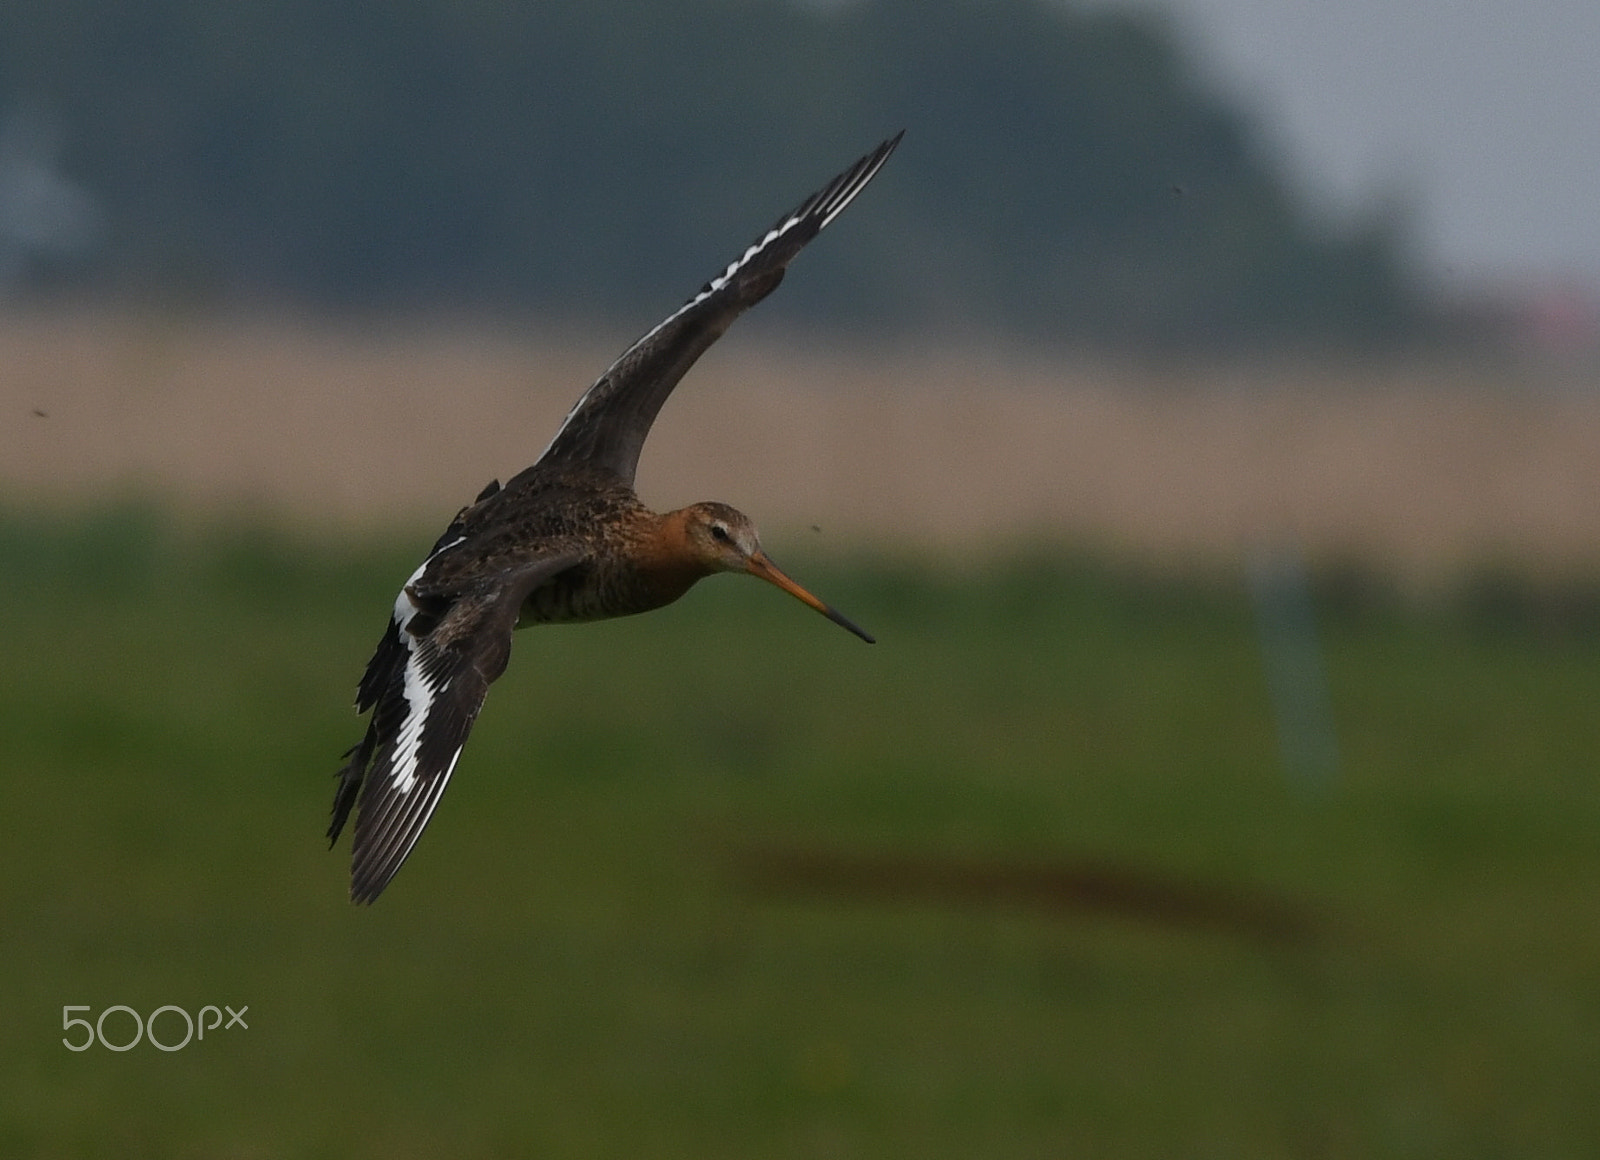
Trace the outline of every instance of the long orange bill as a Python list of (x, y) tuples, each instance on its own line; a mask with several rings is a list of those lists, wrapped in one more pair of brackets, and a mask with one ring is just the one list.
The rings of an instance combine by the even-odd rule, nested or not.
[(749, 557), (746, 567), (749, 573), (778, 587), (868, 643), (876, 643), (874, 638), (842, 614), (803, 588), (779, 569), (764, 552), (758, 550)]

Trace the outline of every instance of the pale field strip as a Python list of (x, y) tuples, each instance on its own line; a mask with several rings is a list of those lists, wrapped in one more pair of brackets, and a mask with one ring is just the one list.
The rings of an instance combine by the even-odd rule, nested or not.
[[(866, 546), (977, 559), (1033, 542), (1080, 545), (1160, 561), (1227, 560), (1258, 546), (1298, 539), (1313, 556), (1339, 556), (1408, 574), (1489, 562), (1540, 569), (1600, 571), (1600, 371), (1456, 365), (1143, 367), (1053, 360), (1000, 349), (813, 348), (743, 328), (712, 349), (669, 401), (645, 450), (638, 481), (642, 498), (658, 508), (720, 498), (752, 514), (779, 559), (798, 538), (805, 552)], [(335, 529), (440, 526), (491, 477), (507, 478), (539, 453), (575, 398), (634, 335), (530, 336), (461, 324), (328, 325), (62, 313), (0, 317), (0, 506), (77, 505), (133, 493), (216, 514), (256, 510)]]

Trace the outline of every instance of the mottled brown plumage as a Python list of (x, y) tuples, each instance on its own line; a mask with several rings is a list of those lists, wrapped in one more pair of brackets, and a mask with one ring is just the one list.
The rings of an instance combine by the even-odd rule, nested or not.
[(527, 625), (602, 619), (649, 611), (677, 600), (697, 581), (716, 572), (745, 571), (782, 589), (870, 643), (873, 638), (778, 570), (762, 549), (751, 520), (726, 504), (702, 503), (657, 515), (639, 500), (632, 487), (641, 447), (662, 404), (692, 364), (742, 313), (776, 288), (788, 264), (871, 180), (899, 142), (897, 134), (787, 214), (688, 302), (634, 344), (580, 398), (539, 460), (501, 486), (493, 482), (457, 516), (400, 591), (391, 621), (357, 689), (357, 710), (371, 713), (367, 731), (341, 771), (328, 837), (335, 841), (358, 802), (350, 893), (356, 902), (374, 901), (399, 869), (437, 806), (488, 690), (508, 663), (513, 630)]

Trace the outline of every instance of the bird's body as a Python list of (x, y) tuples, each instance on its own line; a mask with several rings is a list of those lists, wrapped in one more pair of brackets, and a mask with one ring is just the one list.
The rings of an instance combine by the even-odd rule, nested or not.
[(371, 713), (367, 730), (340, 774), (328, 837), (335, 841), (358, 801), (350, 894), (358, 902), (372, 902), (399, 869), (436, 807), (491, 683), (504, 671), (516, 627), (604, 619), (657, 609), (681, 597), (695, 582), (718, 571), (743, 571), (770, 581), (869, 642), (867, 634), (784, 575), (764, 553), (749, 518), (723, 503), (701, 503), (659, 514), (641, 503), (632, 486), (641, 447), (660, 406), (695, 360), (748, 308), (776, 288), (789, 261), (870, 182), (900, 139), (889, 139), (784, 217), (689, 301), (633, 345), (580, 398), (539, 460), (501, 486), (493, 482), (453, 519), (424, 562), (402, 586), (388, 627), (357, 689), (357, 710)]

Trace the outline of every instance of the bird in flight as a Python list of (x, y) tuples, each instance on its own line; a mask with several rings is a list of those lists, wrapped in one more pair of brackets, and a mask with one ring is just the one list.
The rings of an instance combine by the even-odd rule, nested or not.
[(401, 587), (387, 628), (357, 687), (356, 709), (370, 714), (365, 734), (339, 772), (328, 836), (334, 844), (356, 808), (350, 897), (356, 903), (374, 902), (403, 864), (439, 803), (491, 684), (506, 669), (514, 630), (528, 625), (596, 620), (643, 612), (670, 604), (702, 578), (720, 572), (747, 572), (785, 591), (869, 643), (874, 638), (784, 574), (763, 551), (750, 518), (724, 503), (706, 502), (664, 513), (651, 512), (635, 495), (634, 480), (641, 447), (664, 401), (691, 366), (744, 312), (779, 286), (789, 262), (871, 182), (900, 141), (900, 133), (875, 148), (783, 217), (671, 315), (630, 346), (577, 401), (538, 460), (502, 485), (494, 480), (452, 520), (429, 554)]

